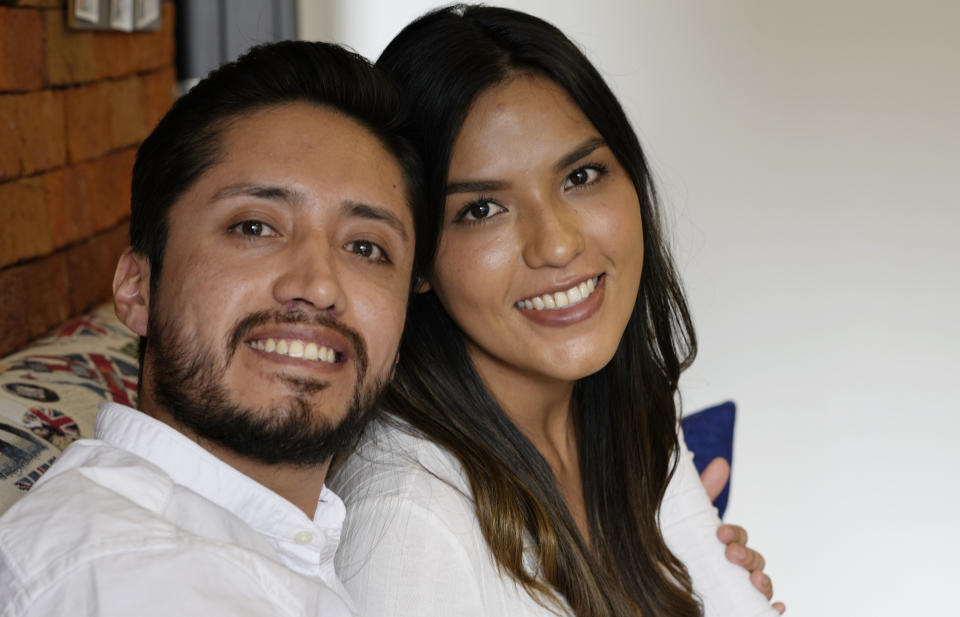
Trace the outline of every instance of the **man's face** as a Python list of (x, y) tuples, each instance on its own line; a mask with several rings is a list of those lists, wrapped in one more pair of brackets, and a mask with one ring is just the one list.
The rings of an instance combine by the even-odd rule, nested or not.
[(189, 430), (243, 455), (269, 463), (316, 464), (327, 458), (362, 425), (362, 416), (392, 372), (405, 314), (414, 250), (414, 233), (401, 166), (373, 135), (355, 121), (327, 108), (301, 103), (276, 106), (235, 119), (223, 131), (218, 160), (171, 209), (165, 255), (159, 284), (150, 302), (144, 380), (155, 402)]

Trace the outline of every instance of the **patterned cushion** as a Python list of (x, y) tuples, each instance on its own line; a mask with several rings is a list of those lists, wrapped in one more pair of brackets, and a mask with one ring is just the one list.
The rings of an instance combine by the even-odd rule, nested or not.
[[(687, 448), (694, 453), (694, 463), (700, 473), (715, 457), (721, 457), (727, 460), (732, 469), (734, 428), (736, 415), (736, 406), (734, 402), (729, 401), (684, 417), (681, 421)], [(726, 509), (730, 490), (730, 480), (713, 503), (717, 507), (719, 516), (722, 517)]]
[(35, 342), (25, 349), (0, 360), (0, 514), (4, 511), (39, 479), (67, 445), (76, 439), (93, 435), (94, 422), (99, 403), (108, 400), (135, 405), (137, 374), (137, 337), (115, 318), (112, 305), (103, 305), (90, 313), (69, 321), (48, 337)]

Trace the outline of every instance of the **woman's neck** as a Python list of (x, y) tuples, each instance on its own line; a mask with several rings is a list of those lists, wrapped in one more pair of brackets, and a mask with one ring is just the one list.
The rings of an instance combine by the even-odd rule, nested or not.
[(513, 367), (507, 367), (479, 354), (471, 354), (476, 368), (488, 390), (511, 420), (538, 450), (552, 470), (558, 486), (583, 537), (589, 542), (589, 532), (580, 470), (579, 441), (574, 413), (573, 396), (574, 382), (546, 378), (542, 375), (519, 372)]
[(515, 367), (502, 364), (482, 353), (470, 353), (472, 360), (486, 388), (514, 423), (537, 447), (543, 453), (551, 451), (563, 453), (576, 445), (572, 398), (574, 382), (554, 379), (542, 375), (519, 371)]

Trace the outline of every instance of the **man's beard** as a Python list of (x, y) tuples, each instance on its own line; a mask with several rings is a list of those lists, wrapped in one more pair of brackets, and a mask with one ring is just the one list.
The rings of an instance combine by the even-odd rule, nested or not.
[[(173, 323), (159, 318), (152, 306), (148, 322), (148, 355), (150, 359), (152, 392), (155, 402), (160, 405), (179, 423), (193, 432), (198, 438), (216, 443), (238, 454), (267, 464), (320, 465), (345, 448), (353, 446), (370, 418), (386, 382), (378, 378), (364, 388), (367, 363), (365, 344), (358, 333), (325, 316), (298, 312), (290, 313), (268, 312), (255, 313), (239, 321), (225, 343), (226, 353), (222, 366), (213, 351), (199, 342), (184, 338)], [(352, 400), (344, 403), (347, 408), (318, 410), (311, 397), (329, 385), (324, 381), (278, 373), (278, 398), (282, 401), (270, 408), (252, 408), (232, 399), (224, 384), (227, 368), (244, 337), (255, 328), (268, 323), (320, 325), (335, 330), (352, 343), (356, 377)], [(328, 417), (343, 417), (339, 423), (331, 422)]]

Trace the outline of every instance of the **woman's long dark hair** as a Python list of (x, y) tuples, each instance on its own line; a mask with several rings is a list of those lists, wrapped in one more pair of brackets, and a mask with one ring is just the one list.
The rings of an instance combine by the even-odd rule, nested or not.
[[(457, 5), (431, 12), (407, 26), (389, 45), (376, 64), (405, 88), (412, 117), (410, 136), (423, 157), (427, 176), (427, 205), (434, 220), (442, 221), (447, 173), (453, 145), (473, 101), (485, 90), (521, 72), (540, 73), (563, 87), (597, 129), (634, 183), (642, 211), (644, 259), (641, 284), (632, 316), (613, 359), (602, 370), (575, 383), (573, 404), (580, 442), (580, 460), (590, 532), (590, 547), (579, 533), (548, 464), (487, 391), (468, 356), (463, 335), (432, 292), (416, 296), (411, 304), (394, 384), (386, 395), (386, 408), (456, 455), (468, 475), (482, 532), (500, 568), (524, 586), (541, 603), (555, 602), (559, 593), (579, 617), (642, 615), (694, 616), (701, 612), (685, 568), (667, 549), (659, 529), (658, 510), (675, 463), (677, 447), (675, 397), (679, 375), (695, 356), (696, 342), (681, 287), (661, 234), (655, 194), (639, 142), (615, 96), (580, 50), (552, 25), (529, 15), (501, 8)], [(525, 537), (533, 540), (539, 562), (533, 571), (523, 565)]]

